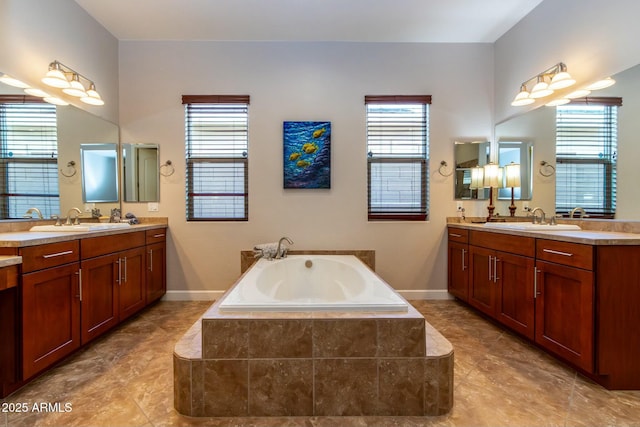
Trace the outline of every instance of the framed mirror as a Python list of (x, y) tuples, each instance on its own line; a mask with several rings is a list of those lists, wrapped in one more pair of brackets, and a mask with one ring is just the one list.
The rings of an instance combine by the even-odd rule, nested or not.
[[(513, 187), (514, 200), (531, 200), (533, 187), (532, 185), (533, 153), (533, 146), (532, 142), (512, 140), (500, 140), (498, 143), (498, 163), (500, 167), (504, 167), (512, 163), (519, 166), (519, 177), (520, 187)], [(500, 188), (498, 192), (498, 199), (510, 200), (511, 196), (511, 188)]]
[(138, 144), (122, 143), (123, 187), (123, 200), (126, 202), (159, 202), (159, 148), (157, 144)]
[(115, 202), (119, 201), (118, 176), (118, 155), (117, 144), (113, 143), (104, 143), (102, 144), (81, 144), (82, 195), (84, 203), (107, 202)]
[(469, 200), (471, 199), (484, 200), (488, 198), (488, 192), (485, 188), (479, 189), (471, 189), (472, 173), (472, 168), (481, 167), (489, 163), (490, 149), (490, 142), (481, 140), (477, 141), (454, 141), (454, 148), (455, 173), (454, 188), (454, 198), (457, 200)]

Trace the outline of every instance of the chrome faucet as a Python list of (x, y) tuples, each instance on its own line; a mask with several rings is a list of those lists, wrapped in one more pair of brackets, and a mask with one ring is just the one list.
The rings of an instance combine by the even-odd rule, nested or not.
[(579, 218), (584, 218), (586, 211), (581, 207), (575, 207), (575, 208), (571, 210), (569, 216), (570, 218), (574, 218), (574, 215), (577, 213), (575, 212), (580, 212), (580, 214)]
[(72, 225), (71, 218), (71, 214), (75, 211), (77, 214), (74, 221), (74, 225), (79, 225), (79, 220), (78, 216), (83, 212), (78, 208), (74, 207), (68, 211), (65, 225)]
[(545, 213), (542, 208), (538, 207), (536, 207), (531, 211), (532, 219), (532, 223), (536, 225), (536, 217), (537, 219), (536, 212), (540, 210), (540, 219), (538, 223), (541, 224), (545, 224), (546, 222), (545, 217)]
[(24, 216), (24, 218), (32, 218), (32, 214), (35, 213), (36, 213), (39, 219), (44, 219), (42, 214), (40, 210), (38, 208), (34, 207), (32, 207), (27, 210)]
[[(283, 237), (279, 240), (278, 244), (275, 257), (277, 259), (284, 258), (286, 257), (288, 248), (286, 247), (282, 247), (282, 242), (286, 240), (290, 245), (293, 244), (293, 240), (292, 242), (288, 237)], [(281, 246), (282, 248), (282, 253), (281, 250)]]

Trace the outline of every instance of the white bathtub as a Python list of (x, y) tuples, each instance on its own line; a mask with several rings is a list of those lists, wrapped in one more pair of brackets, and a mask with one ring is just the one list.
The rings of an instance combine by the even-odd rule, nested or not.
[(284, 259), (272, 260), (261, 259), (251, 267), (236, 285), (223, 298), (219, 306), (220, 311), (375, 311), (407, 311), (409, 305), (406, 301), (356, 257), (351, 255), (290, 255)]

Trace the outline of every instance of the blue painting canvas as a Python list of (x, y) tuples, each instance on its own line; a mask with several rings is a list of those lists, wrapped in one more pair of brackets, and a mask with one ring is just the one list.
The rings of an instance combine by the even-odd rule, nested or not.
[(307, 121), (301, 122), (287, 121), (283, 123), (284, 183), (284, 188), (303, 188), (310, 189), (330, 188), (330, 174), (331, 122), (315, 122)]

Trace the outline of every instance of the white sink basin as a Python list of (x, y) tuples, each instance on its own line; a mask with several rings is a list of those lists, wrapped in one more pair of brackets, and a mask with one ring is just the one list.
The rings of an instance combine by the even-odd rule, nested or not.
[(86, 223), (84, 224), (67, 226), (43, 225), (33, 226), (29, 231), (40, 232), (85, 232), (126, 228), (130, 227), (130, 223)]
[(566, 224), (548, 225), (550, 224), (535, 224), (528, 222), (488, 222), (483, 225), (485, 228), (490, 228), (514, 230), (529, 231), (558, 231), (577, 230), (581, 230), (578, 225)]

